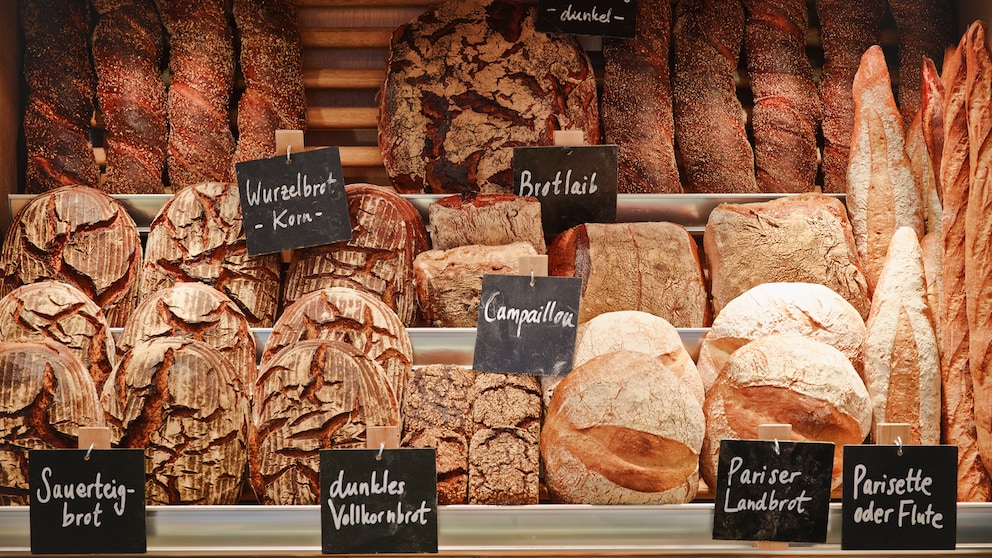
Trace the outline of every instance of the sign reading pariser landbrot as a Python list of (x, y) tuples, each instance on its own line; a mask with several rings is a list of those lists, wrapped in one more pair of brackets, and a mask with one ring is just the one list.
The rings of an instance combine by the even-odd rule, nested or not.
[(146, 551), (144, 453), (139, 449), (85, 450), (33, 450), (29, 453), (30, 519), (31, 553), (50, 554), (142, 553)]
[(594, 35), (623, 38), (635, 37), (636, 27), (637, 1), (631, 0), (539, 0), (535, 28), (542, 32)]
[(237, 163), (236, 170), (248, 251), (249, 255), (258, 255), (343, 241), (351, 239), (351, 227), (338, 147), (332, 147), (293, 154)]

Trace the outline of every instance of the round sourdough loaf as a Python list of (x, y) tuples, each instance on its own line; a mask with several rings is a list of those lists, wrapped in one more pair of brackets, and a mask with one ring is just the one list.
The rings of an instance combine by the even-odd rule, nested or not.
[(205, 182), (185, 188), (174, 195), (162, 208), (151, 224), (146, 243), (146, 251), (140, 291), (142, 299), (157, 291), (179, 282), (203, 282), (215, 287), (237, 304), (253, 327), (271, 327), (276, 318), (279, 296), (281, 265), (279, 254), (248, 256), (238, 188), (235, 183)]
[(117, 363), (115, 343), (111, 330), (102, 310), (81, 290), (69, 283), (51, 280), (44, 280), (19, 287), (0, 299), (0, 339), (7, 341), (38, 340), (47, 339), (65, 346), (84, 364), (94, 382), (97, 393), (101, 393), (103, 385)]
[(249, 412), (249, 402), (240, 376), (228, 359), (210, 345), (197, 340), (165, 337), (139, 343), (125, 353), (118, 367), (107, 383), (102, 399), (110, 424), (121, 447), (145, 449), (146, 458), (146, 501), (150, 504), (235, 504), (241, 497), (246, 460)]
[(866, 387), (846, 356), (834, 347), (795, 333), (767, 335), (745, 345), (733, 353), (725, 369), (708, 393), (704, 408), (706, 419), (706, 432), (700, 463), (705, 483), (715, 488), (720, 439), (758, 439), (758, 426), (764, 424), (791, 424), (793, 440), (834, 442), (835, 446), (832, 489), (839, 489), (841, 481), (843, 445), (863, 443), (870, 430), (872, 416), (871, 405)]
[(84, 186), (68, 186), (46, 192), (32, 199), (15, 218), (5, 238), (0, 263), (3, 280), (0, 290), (5, 294), (22, 285), (46, 279), (55, 279), (71, 283), (81, 290), (102, 309), (110, 327), (122, 327), (136, 305), (142, 257), (142, 245), (136, 225), (126, 210), (114, 199), (102, 191)]
[(261, 369), (254, 393), (253, 417), (249, 448), (249, 479), (256, 496), (262, 504), (316, 504), (319, 500), (319, 450), (324, 449), (366, 447), (366, 426), (401, 426), (397, 399), (381, 367), (374, 361), (347, 344), (329, 340), (306, 340), (289, 345), (266, 362)]
[(30, 449), (76, 448), (79, 426), (104, 426), (104, 420), (92, 379), (81, 361), (68, 349), (57, 343), (47, 340), (0, 342), (0, 460), (3, 464), (3, 471), (0, 475), (0, 505), (29, 505), (29, 485), (28, 456)]
[(697, 366), (707, 390), (712, 386), (734, 352), (749, 342), (771, 334), (784, 333), (797, 333), (828, 344), (838, 349), (849, 359), (856, 370), (861, 373), (866, 332), (865, 323), (860, 314), (846, 299), (824, 285), (813, 283), (763, 283), (752, 288), (731, 300), (714, 320), (701, 345)]
[(545, 478), (552, 500), (563, 503), (610, 504), (655, 504), (688, 502), (695, 497), (698, 487), (699, 454), (705, 429), (702, 407), (698, 399), (678, 376), (657, 356), (634, 351), (618, 351), (593, 358), (570, 372), (557, 387), (546, 415), (541, 435), (541, 454), (545, 468)]

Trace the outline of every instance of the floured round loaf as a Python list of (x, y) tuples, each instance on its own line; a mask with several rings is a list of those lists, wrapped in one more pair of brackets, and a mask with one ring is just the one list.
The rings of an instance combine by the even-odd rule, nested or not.
[(396, 314), (380, 299), (368, 293), (344, 287), (330, 287), (306, 294), (285, 310), (275, 324), (264, 346), (261, 359), (263, 367), (283, 349), (299, 341), (318, 339), (332, 340), (353, 346), (358, 352), (373, 360), (382, 368), (390, 387), (400, 403), (413, 365), (413, 346), (408, 332)]
[(68, 186), (46, 192), (32, 199), (15, 218), (5, 238), (0, 261), (0, 270), (3, 274), (2, 295), (22, 285), (45, 279), (54, 279), (69, 282), (81, 290), (102, 309), (111, 327), (123, 327), (137, 300), (142, 257), (142, 245), (136, 225), (124, 207), (105, 192), (85, 186)]
[(539, 254), (545, 254), (547, 250), (542, 224), (541, 205), (538, 198), (495, 193), (489, 194), (465, 193), (442, 198), (430, 204), (428, 209), (432, 247), (441, 250), (475, 244), (497, 246), (522, 241), (530, 242)]
[(430, 10), (411, 23), (397, 27), (392, 36), (387, 64), (387, 78), (379, 93), (380, 113), (378, 141), (386, 170), (399, 192), (455, 193), (465, 191), (510, 192), (513, 186), (512, 155), (514, 146), (553, 145), (554, 130), (583, 130), (585, 144), (598, 144), (601, 135), (596, 80), (592, 66), (581, 45), (572, 36), (535, 31), (535, 7), (505, 0), (450, 0)]
[(397, 400), (380, 366), (348, 344), (327, 340), (308, 340), (294, 343), (278, 353), (262, 367), (254, 391), (253, 420), (249, 448), (249, 479), (256, 496), (262, 504), (317, 504), (319, 495), (319, 450), (324, 449), (366, 447), (366, 426), (400, 426), (400, 418)]
[(530, 242), (516, 242), (505, 246), (468, 245), (445, 250), (428, 250), (418, 255), (414, 262), (415, 283), (419, 304), (428, 323), (437, 327), (477, 327), (483, 274), (518, 274), (519, 257), (538, 255)]
[(0, 342), (0, 456), (3, 466), (0, 476), (0, 505), (29, 505), (29, 485), (28, 454), (30, 449), (76, 448), (79, 426), (104, 426), (103, 414), (92, 379), (81, 361), (68, 349), (51, 340)]
[(571, 228), (558, 235), (549, 248), (549, 274), (554, 276), (579, 277), (583, 279), (579, 323), (584, 322), (604, 312), (623, 310), (640, 310), (662, 317), (677, 327), (704, 327), (711, 321), (705, 285), (696, 243), (683, 226), (665, 222), (640, 222), (603, 224), (589, 223)]
[(414, 257), (429, 248), (426, 228), (420, 213), (410, 202), (388, 189), (368, 184), (352, 184), (345, 187), (351, 223), (351, 240), (293, 251), (283, 290), (283, 306), (287, 307), (306, 294), (326, 287), (347, 287), (371, 293), (378, 297), (397, 313), (405, 325), (414, 326), (419, 322), (415, 292), (412, 286)]
[(401, 446), (415, 448), (430, 447), (436, 450), (437, 484), (438, 505), (467, 504), (469, 467), (468, 460), (469, 444), (473, 433), (472, 410), (472, 388), (477, 374), (473, 370), (456, 365), (446, 364), (430, 364), (417, 369), (406, 386), (402, 407), (403, 431)]
[(248, 396), (257, 374), (256, 348), (254, 336), (247, 319), (235, 303), (220, 291), (206, 284), (195, 282), (182, 282), (152, 293), (140, 302), (128, 323), (123, 329), (117, 341), (118, 352), (122, 355), (138, 344), (155, 338), (168, 337), (182, 337), (205, 342), (227, 358), (244, 383)]
[(708, 486), (715, 487), (720, 439), (758, 439), (758, 427), (763, 424), (791, 424), (792, 440), (833, 442), (835, 446), (832, 489), (839, 489), (842, 478), (842, 457), (844, 444), (862, 444), (870, 430), (872, 417), (871, 402), (864, 384), (845, 355), (834, 347), (795, 333), (767, 335), (743, 346), (732, 355), (724, 372), (709, 391), (704, 405), (706, 432), (700, 462), (701, 473)]
[(829, 344), (842, 352), (860, 374), (863, 369), (864, 345), (866, 332), (865, 323), (858, 311), (845, 299), (827, 287), (817, 283), (777, 283), (760, 283), (731, 300), (714, 320), (710, 329), (703, 338), (698, 359), (697, 366), (707, 390), (712, 386), (734, 352), (751, 341), (771, 334), (795, 333)]
[(625, 350), (597, 356), (571, 371), (557, 387), (546, 415), (541, 437), (541, 453), (545, 469), (545, 479), (552, 501), (563, 503), (607, 504), (649, 504), (686, 503), (694, 498), (698, 488), (698, 465), (705, 427), (701, 403), (686, 385), (658, 356)]
[(768, 282), (802, 282), (823, 284), (847, 299), (863, 317), (867, 318), (870, 302), (869, 290), (858, 257), (851, 228), (844, 205), (835, 198), (820, 194), (808, 193), (763, 202), (719, 205), (710, 213), (704, 232), (704, 250), (708, 267), (714, 313), (718, 314), (734, 298), (756, 285)]
[(69, 283), (51, 280), (44, 280), (19, 287), (0, 299), (0, 341), (32, 341), (46, 339), (59, 343), (70, 350), (88, 370), (98, 394), (117, 363), (115, 343), (111, 330), (102, 310), (81, 290)]
[(279, 296), (281, 265), (278, 254), (248, 256), (237, 184), (232, 183), (206, 182), (187, 187), (175, 194), (162, 208), (151, 224), (147, 238), (145, 260), (140, 292), (142, 298), (179, 282), (204, 282), (221, 291), (237, 304), (253, 327), (271, 327), (277, 314)]
[(102, 403), (108, 414), (108, 420), (121, 447), (145, 449), (146, 459), (146, 501), (150, 504), (187, 504), (226, 505), (237, 503), (241, 497), (247, 453), (249, 402), (241, 377), (230, 362), (218, 351), (202, 341), (179, 338), (156, 338), (136, 345), (124, 355), (102, 395)]

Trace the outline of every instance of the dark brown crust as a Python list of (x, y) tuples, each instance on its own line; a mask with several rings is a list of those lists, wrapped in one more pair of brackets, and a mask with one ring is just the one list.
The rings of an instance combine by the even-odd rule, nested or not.
[(887, 0), (899, 31), (899, 76), (898, 101), (903, 120), (904, 128), (908, 127), (919, 111), (921, 103), (923, 56), (935, 61), (941, 61), (946, 47), (953, 44), (951, 32), (953, 25), (950, 3), (946, 0)]
[(105, 128), (106, 168), (101, 188), (111, 193), (132, 194), (164, 193), (163, 179), (167, 142), (167, 92), (161, 75), (165, 45), (164, 31), (153, 0), (91, 0), (99, 15), (93, 35), (93, 56), (97, 78), (97, 97)]
[(96, 81), (90, 61), (89, 43), (90, 35), (90, 7), (87, 0), (25, 0), (19, 4), (24, 50), (24, 76), (28, 91), (23, 127), (27, 153), (25, 188), (28, 193), (38, 193), (73, 184), (98, 186), (99, 172), (88, 137), (93, 112)]

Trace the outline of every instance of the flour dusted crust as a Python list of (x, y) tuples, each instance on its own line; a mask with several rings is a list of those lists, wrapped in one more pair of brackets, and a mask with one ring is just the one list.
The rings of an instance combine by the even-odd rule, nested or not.
[(536, 32), (533, 5), (507, 0), (452, 0), (433, 8), (409, 24), (398, 27), (393, 33), (387, 62), (388, 76), (379, 94), (380, 109), (379, 142), (385, 167), (396, 188), (402, 193), (510, 192), (512, 188), (512, 147), (526, 145), (553, 145), (554, 130), (582, 129), (586, 144), (598, 144), (601, 137), (595, 76), (588, 58), (574, 37)]
[(521, 241), (531, 242), (538, 254), (544, 254), (547, 250), (541, 215), (541, 205), (537, 198), (504, 194), (486, 194), (469, 193), (441, 198), (429, 205), (430, 234), (433, 248), (441, 250), (475, 244), (496, 246)]

